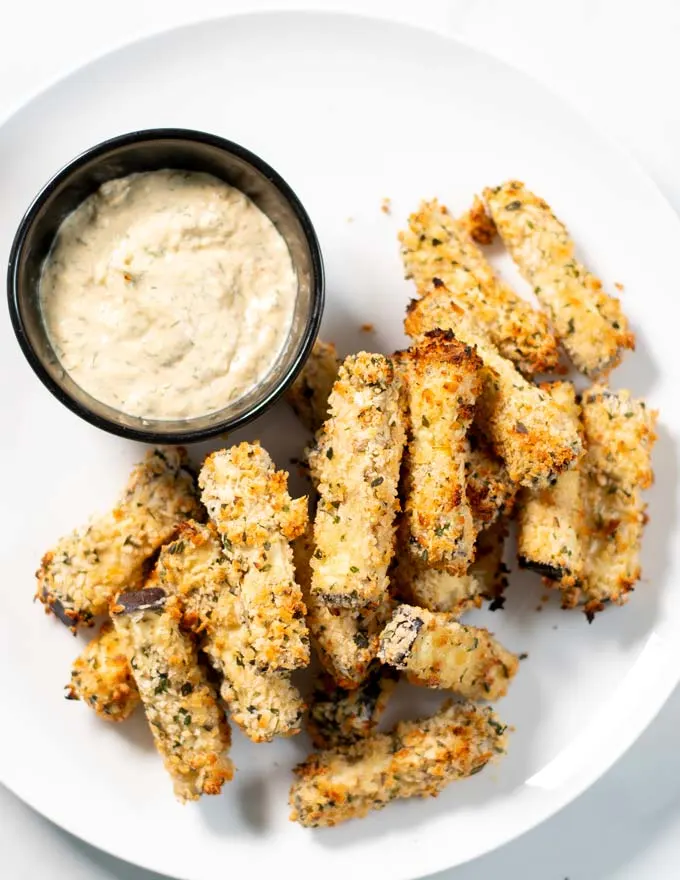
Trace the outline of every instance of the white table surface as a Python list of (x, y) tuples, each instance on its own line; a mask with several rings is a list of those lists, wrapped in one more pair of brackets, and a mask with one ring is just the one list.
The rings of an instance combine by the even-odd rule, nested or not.
[[(301, 0), (120, 0), (111, 3), (89, 0), (8, 0), (0, 6), (0, 119), (46, 84), (90, 59), (133, 38), (185, 22), (216, 16), (235, 8), (332, 8), (352, 10), (418, 24), (464, 38), (542, 79), (627, 146), (649, 172), (676, 209), (680, 211), (680, 171), (675, 160), (680, 154), (680, 104), (676, 97), (680, 80), (680, 4), (672, 0), (571, 0), (567, 3), (547, 0), (351, 0), (305, 2)], [(506, 847), (461, 868), (438, 875), (441, 880), (484, 880), (494, 877), (529, 880), (676, 880), (680, 875), (680, 751), (677, 746), (680, 723), (680, 692), (676, 692), (648, 731), (610, 771), (584, 795), (548, 822)], [(158, 877), (107, 856), (52, 826), (0, 786), (0, 877), (10, 880), (105, 880), (153, 880)], [(32, 772), (39, 773), (43, 756), (37, 756)]]

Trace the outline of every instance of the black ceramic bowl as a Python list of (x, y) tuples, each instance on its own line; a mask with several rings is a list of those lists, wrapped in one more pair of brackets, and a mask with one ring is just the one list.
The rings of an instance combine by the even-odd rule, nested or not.
[[(17, 231), (11, 251), (8, 272), (8, 293), (10, 314), (17, 339), (32, 368), (49, 390), (68, 408), (97, 427), (125, 437), (151, 443), (184, 443), (197, 441), (239, 427), (264, 412), (290, 385), (306, 360), (316, 337), (324, 305), (324, 278), (321, 251), (312, 224), (300, 201), (279, 174), (255, 154), (232, 142), (207, 133), (180, 129), (156, 129), (132, 132), (100, 143), (71, 161), (46, 184), (31, 204)], [(262, 383), (225, 408), (205, 416), (178, 420), (149, 420), (126, 414), (102, 403), (80, 388), (63, 369), (52, 347), (43, 322), (38, 295), (42, 266), (61, 223), (81, 202), (109, 180), (134, 173), (161, 169), (175, 169), (210, 173), (246, 193), (272, 221), (288, 245), (298, 277), (298, 291), (291, 332), (281, 356)]]

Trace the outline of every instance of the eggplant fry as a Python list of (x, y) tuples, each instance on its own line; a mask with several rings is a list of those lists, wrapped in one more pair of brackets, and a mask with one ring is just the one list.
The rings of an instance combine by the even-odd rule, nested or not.
[(494, 609), (502, 606), (504, 593), (507, 587), (507, 567), (503, 564), (504, 543), (508, 533), (507, 521), (503, 519), (497, 521), (479, 533), (475, 550), (475, 557), (467, 573), (459, 576), (451, 575), (444, 571), (433, 569), (415, 561), (408, 553), (400, 550), (391, 575), (391, 582), (394, 592), (402, 602), (434, 612), (444, 612), (458, 618), (470, 610), (481, 607), (483, 599), (490, 601)]
[(379, 660), (405, 672), (410, 682), (432, 688), (450, 689), (466, 698), (476, 700), (495, 700), (505, 695), (510, 681), (518, 669), (518, 658), (495, 641), (487, 630), (460, 624), (452, 614), (436, 613), (408, 605), (400, 605), (380, 636)]
[[(584, 574), (584, 559), (582, 535), (584, 511), (579, 462), (576, 466), (558, 475), (553, 485), (536, 491), (523, 490), (518, 506), (518, 556), (520, 565), (546, 577), (561, 589), (569, 589), (580, 584)], [(580, 430), (580, 408), (577, 402), (574, 386), (569, 382), (545, 383), (541, 386), (570, 417), (576, 430)]]
[(393, 610), (393, 602), (387, 597), (377, 609), (330, 608), (311, 592), (311, 571), (310, 562), (314, 549), (311, 530), (293, 542), (293, 549), (297, 580), (301, 587), (307, 611), (306, 620), (311, 639), (322, 667), (340, 687), (349, 690), (357, 688), (365, 679), (372, 663), (377, 655), (380, 634)]
[(111, 599), (120, 589), (141, 586), (145, 576), (145, 563), (172, 534), (180, 522), (188, 518), (200, 519), (205, 515), (198, 499), (194, 476), (188, 468), (186, 452), (182, 447), (151, 449), (143, 462), (133, 470), (123, 495), (115, 508), (59, 541), (55, 548), (44, 555), (37, 574), (37, 598), (67, 626), (75, 631), (79, 625), (92, 626), (95, 616), (106, 612)]
[(221, 536), (227, 558), (231, 564), (239, 583), (239, 596), (247, 621), (250, 641), (261, 671), (293, 670), (309, 664), (309, 639), (304, 617), (305, 609), (300, 589), (295, 581), (292, 552), (289, 542), (302, 534), (307, 524), (307, 497), (292, 500), (287, 490), (288, 473), (276, 470), (269, 454), (258, 444), (242, 443), (229, 449), (216, 452), (206, 458), (199, 476), (203, 501)]
[(653, 471), (651, 463), (651, 452), (656, 439), (655, 427), (659, 412), (648, 408), (643, 400), (634, 400), (628, 390), (614, 391), (597, 384), (584, 393), (582, 400), (582, 418), (587, 450), (584, 466), (590, 473), (599, 475), (614, 483), (625, 492), (631, 492), (634, 488), (645, 489), (651, 486), (653, 481)]
[(403, 464), (404, 518), (409, 530), (408, 550), (417, 560), (455, 575), (465, 574), (473, 554), (475, 537), (472, 515), (466, 494), (466, 462), (468, 450), (467, 432), (473, 418), (475, 402), (481, 388), (481, 361), (472, 348), (464, 345), (441, 330), (429, 333), (413, 348), (399, 357), (399, 369), (405, 380), (407, 407), (410, 426), (409, 440)]
[(102, 626), (98, 634), (89, 642), (73, 664), (70, 683), (66, 688), (66, 698), (72, 700), (81, 700), (94, 710), (98, 716), (105, 720), (117, 722), (126, 720), (134, 711), (140, 703), (140, 697), (129, 663), (127, 651), (111, 622), (107, 621)]
[(646, 507), (637, 488), (628, 493), (611, 483), (603, 483), (587, 474), (582, 483), (587, 515), (586, 526), (584, 579), (581, 589), (576, 588), (563, 594), (563, 605), (568, 608), (578, 603), (583, 606), (589, 620), (609, 603), (624, 605), (641, 576), (640, 551), (643, 532), (647, 519)]
[(520, 181), (508, 181), (500, 186), (484, 189), (484, 197), (499, 234), (521, 273), (532, 286), (538, 300), (547, 310), (556, 333), (577, 369), (590, 377), (607, 373), (621, 361), (624, 351), (635, 347), (635, 338), (630, 329), (619, 300), (603, 292), (601, 282), (576, 259), (574, 244), (565, 226), (555, 216), (546, 202), (531, 192)]
[(399, 673), (395, 670), (375, 662), (371, 666), (365, 679), (356, 689), (348, 690), (337, 685), (331, 676), (325, 673), (318, 676), (311, 698), (307, 720), (307, 730), (315, 748), (320, 749), (344, 747), (367, 737), (375, 731), (398, 681)]
[(156, 746), (173, 781), (175, 794), (180, 801), (196, 800), (202, 795), (219, 795), (224, 783), (233, 777), (233, 766), (226, 754), (230, 746), (230, 730), (214, 691), (198, 661), (197, 652), (190, 638), (180, 629), (181, 611), (178, 597), (168, 597), (162, 588), (153, 587), (143, 590), (120, 593), (113, 602), (111, 609), (114, 626), (128, 648), (130, 663)]
[(458, 618), (470, 610), (481, 607), (482, 597), (482, 586), (473, 575), (451, 575), (444, 571), (429, 568), (417, 563), (413, 563), (407, 556), (405, 560), (400, 559), (395, 568), (392, 582), (401, 601), (435, 612), (444, 612)]
[(511, 481), (530, 487), (548, 486), (556, 474), (572, 465), (582, 452), (581, 439), (568, 418), (547, 393), (530, 383), (483, 337), (478, 328), (456, 304), (446, 287), (440, 284), (410, 304), (405, 322), (406, 334), (417, 340), (433, 329), (451, 330), (458, 340), (468, 345), (474, 345), (486, 368), (484, 387), (478, 403), (477, 420), (506, 465)]
[(221, 695), (228, 707), (232, 719), (253, 742), (267, 742), (278, 736), (292, 736), (300, 731), (304, 706), (301, 696), (285, 671), (259, 671), (239, 593), (239, 582), (223, 553), (216, 527), (211, 523), (205, 525), (189, 522), (181, 526), (176, 540), (162, 548), (156, 568), (159, 584), (168, 594), (180, 596), (184, 625), (196, 633), (200, 646), (212, 665), (222, 675)]
[(311, 593), (329, 606), (353, 608), (377, 607), (385, 600), (387, 593), (387, 571), (394, 552), (394, 520), (399, 508), (397, 489), (405, 432), (400, 386), (395, 380), (392, 362), (382, 355), (363, 352), (345, 359), (329, 399), (330, 417), (322, 429), (316, 451), (310, 458), (310, 466), (318, 483), (319, 498), (314, 525), (315, 550), (312, 559)]
[(403, 260), (407, 276), (415, 281), (419, 294), (433, 284), (444, 283), (456, 297), (458, 305), (467, 311), (501, 353), (527, 375), (550, 371), (558, 365), (559, 353), (546, 316), (517, 294), (497, 276), (483, 254), (466, 232), (464, 224), (454, 219), (446, 207), (434, 201), (421, 203), (419, 210), (409, 218), (409, 229), (400, 233)]
[(506, 728), (489, 708), (448, 702), (433, 717), (412, 721), (402, 721), (389, 733), (376, 733), (347, 747), (313, 753), (295, 769), (296, 779), (290, 791), (291, 819), (307, 827), (333, 826), (350, 819), (364, 817), (372, 810), (382, 809), (390, 802), (401, 798), (437, 796), (450, 782), (479, 773), (489, 762), (506, 752)]

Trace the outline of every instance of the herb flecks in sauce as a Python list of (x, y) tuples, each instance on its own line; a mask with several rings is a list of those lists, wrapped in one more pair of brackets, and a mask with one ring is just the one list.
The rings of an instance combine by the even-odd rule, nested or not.
[(268, 374), (283, 348), (291, 326), (298, 282), (286, 243), (267, 216), (243, 193), (212, 176), (198, 173), (166, 170), (133, 175), (105, 183), (98, 192), (86, 199), (63, 223), (43, 271), (40, 294), (47, 329), (62, 365), (77, 383), (96, 398), (126, 413), (151, 419), (189, 418), (213, 412), (242, 396)]

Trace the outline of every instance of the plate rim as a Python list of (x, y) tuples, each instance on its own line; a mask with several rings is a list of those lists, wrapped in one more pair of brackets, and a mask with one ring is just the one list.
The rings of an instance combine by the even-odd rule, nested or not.
[[(41, 84), (0, 116), (0, 132), (32, 104), (54, 89), (99, 63), (131, 48), (163, 38), (179, 31), (197, 30), (211, 24), (219, 25), (228, 20), (299, 16), (330, 20), (340, 17), (408, 32), (424, 34), (447, 42), (513, 72), (555, 98), (582, 122), (585, 128), (622, 159), (666, 214), (666, 222), (674, 228), (680, 241), (680, 216), (652, 176), (626, 146), (589, 117), (567, 96), (534, 74), (468, 38), (446, 33), (434, 26), (416, 24), (396, 18), (335, 8), (322, 9), (298, 6), (250, 8), (236, 0), (227, 0), (231, 7), (218, 14), (147, 31), (117, 41), (104, 51), (96, 53)], [(417, 880), (430, 874), (460, 866), (482, 857), (521, 837), (551, 818), (577, 799), (621, 760), (644, 731), (653, 723), (680, 681), (680, 666), (674, 665), (673, 673), (656, 682), (646, 695), (649, 704), (650, 693), (654, 693), (653, 707), (639, 716), (642, 720), (629, 727), (613, 754), (608, 754), (594, 767), (552, 789), (552, 798), (547, 808), (543, 804), (539, 816), (535, 816), (536, 808), (525, 812), (525, 819), (505, 829), (497, 829), (495, 839), (476, 853), (452, 863), (443, 846), (420, 856), (425, 863), (416, 874), (391, 873), (394, 880)], [(77, 840), (125, 863), (156, 873), (159, 868), (143, 857), (122, 855), (105, 842), (100, 842), (91, 835), (74, 829), (72, 821), (55, 818), (54, 811), (37, 805), (37, 797), (22, 794), (6, 778), (0, 762), (0, 784), (39, 815)], [(203, 874), (172, 873), (175, 880), (198, 880)], [(527, 782), (517, 788), (518, 793), (526, 788)]]

